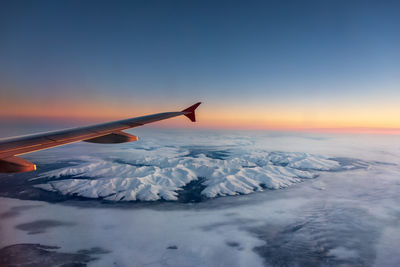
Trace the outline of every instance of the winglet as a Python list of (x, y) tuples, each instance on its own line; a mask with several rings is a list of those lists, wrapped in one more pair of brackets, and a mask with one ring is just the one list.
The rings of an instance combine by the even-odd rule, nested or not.
[(195, 114), (195, 109), (202, 103), (200, 102), (197, 103), (184, 110), (181, 111), (185, 113), (184, 115), (189, 118), (192, 122), (195, 122), (196, 121)]

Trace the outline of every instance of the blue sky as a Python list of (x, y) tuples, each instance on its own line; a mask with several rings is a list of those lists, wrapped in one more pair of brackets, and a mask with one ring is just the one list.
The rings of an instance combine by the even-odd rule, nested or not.
[[(1, 104), (10, 106), (5, 114), (26, 114), (14, 107), (30, 98), (25, 112), (42, 108), (43, 103), (55, 101), (65, 109), (72, 103), (84, 100), (95, 108), (97, 103), (106, 103), (127, 108), (129, 104), (147, 112), (143, 106), (154, 107), (182, 106), (198, 100), (208, 103), (210, 108), (228, 108), (239, 112), (257, 107), (270, 106), (277, 110), (299, 112), (314, 107), (312, 112), (325, 107), (336, 108), (372, 110), (390, 106), (395, 110), (400, 94), (400, 4), (394, 1), (3, 1), (0, 5), (0, 28), (2, 35), (0, 46), (0, 88)], [(44, 108), (44, 113), (52, 112)]]

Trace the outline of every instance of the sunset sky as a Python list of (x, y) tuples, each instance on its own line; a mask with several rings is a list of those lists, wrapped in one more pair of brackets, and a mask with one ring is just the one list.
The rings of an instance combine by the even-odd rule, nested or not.
[(0, 120), (52, 119), (94, 122), (124, 118), (159, 112), (180, 110), (198, 101), (204, 102), (198, 112), (199, 123), (195, 126), (182, 117), (160, 124), (168, 126), (233, 129), (301, 129), (400, 132), (400, 5), (398, 1), (317, 1), (0, 1)]

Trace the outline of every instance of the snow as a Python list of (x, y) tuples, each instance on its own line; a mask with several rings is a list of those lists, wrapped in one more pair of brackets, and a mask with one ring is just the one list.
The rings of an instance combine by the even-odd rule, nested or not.
[[(203, 183), (204, 188), (201, 193), (204, 197), (211, 198), (230, 195), (247, 194), (265, 189), (277, 189), (284, 188), (307, 179), (318, 177), (320, 171), (331, 171), (342, 170), (341, 165), (337, 161), (329, 159), (324, 156), (297, 152), (271, 152), (260, 150), (254, 150), (235, 154), (225, 159), (215, 158), (201, 154), (189, 156), (179, 148), (153, 147), (145, 151), (140, 151), (144, 154), (129, 162), (96, 156), (86, 156), (81, 158), (83, 162), (74, 166), (53, 170), (42, 174), (39, 178), (56, 178), (46, 183), (35, 185), (44, 190), (58, 192), (64, 195), (75, 195), (88, 198), (100, 198), (112, 201), (153, 201), (162, 199), (171, 201), (178, 200), (178, 192), (189, 183), (197, 180), (201, 177), (206, 179)], [(352, 168), (347, 165), (345, 169)], [(132, 158), (132, 154), (126, 158)]]
[[(41, 177), (32, 183), (39, 182), (49, 190), (61, 193), (58, 188), (68, 181), (77, 183), (71, 194), (79, 188), (79, 183), (87, 181), (86, 195), (111, 194), (120, 190), (123, 195), (134, 189), (133, 180), (143, 185), (142, 193), (148, 193), (151, 179), (155, 189), (174, 195), (191, 179), (197, 179), (199, 174), (210, 174), (199, 180), (205, 184), (203, 195), (209, 190), (216, 194), (233, 191), (239, 195), (239, 189), (250, 194), (236, 197), (220, 197), (197, 203), (162, 202), (109, 204), (98, 201), (82, 201), (78, 200), (55, 202), (45, 194), (41, 202), (0, 197), (0, 247), (29, 243), (60, 247), (59, 252), (71, 253), (99, 246), (111, 253), (101, 255), (87, 266), (273, 266), (285, 264), (291, 266), (400, 266), (400, 257), (398, 250), (400, 243), (400, 142), (400, 136), (330, 136), (274, 135), (260, 132), (235, 134), (200, 133), (194, 131), (187, 134), (163, 133), (152, 134), (153, 130), (147, 133), (131, 132), (141, 137), (140, 142), (117, 145), (102, 145), (79, 143), (25, 155), (41, 167), (54, 168), (52, 172), (40, 173)], [(251, 194), (260, 183), (262, 174), (268, 176), (272, 184), (281, 182), (292, 186), (295, 179), (303, 182), (282, 190)], [(31, 234), (20, 225), (35, 225), (44, 221), (53, 221), (55, 226), (44, 228), (41, 233)], [(194, 173), (193, 178), (183, 174), (178, 178), (180, 170), (185, 168)], [(307, 174), (318, 178), (292, 177), (296, 175)], [(15, 176), (4, 175), (0, 178), (11, 181)], [(157, 198), (167, 199), (172, 197), (156, 194)], [(121, 185), (110, 181), (121, 178)], [(162, 174), (168, 178), (155, 179)], [(39, 173), (29, 173), (31, 178)], [(14, 190), (22, 190), (19, 184)]]

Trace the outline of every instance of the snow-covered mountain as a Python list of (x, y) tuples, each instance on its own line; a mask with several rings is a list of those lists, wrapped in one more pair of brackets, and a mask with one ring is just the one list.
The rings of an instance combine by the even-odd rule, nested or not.
[[(88, 198), (100, 198), (112, 201), (152, 201), (161, 199), (168, 200), (177, 200), (180, 190), (192, 182), (201, 179), (202, 190), (201, 195), (207, 198), (230, 195), (247, 194), (265, 189), (277, 189), (286, 187), (303, 180), (317, 177), (320, 171), (335, 171), (352, 169), (360, 166), (356, 163), (343, 165), (340, 161), (319, 155), (295, 152), (270, 152), (254, 149), (231, 154), (226, 153), (224, 157), (216, 156), (203, 150), (178, 147), (153, 146), (151, 149), (143, 150), (143, 148), (131, 149), (132, 155), (128, 156), (126, 151), (120, 152), (131, 161), (123, 161), (118, 157), (105, 158), (100, 156), (86, 156), (81, 158), (82, 162), (76, 165), (50, 171), (42, 174), (39, 178), (54, 178), (47, 182), (36, 185), (37, 188), (57, 192), (64, 195), (75, 195)], [(140, 157), (131, 156), (140, 153)]]

